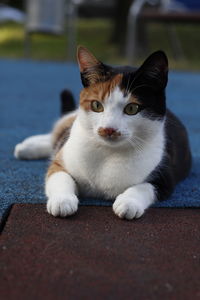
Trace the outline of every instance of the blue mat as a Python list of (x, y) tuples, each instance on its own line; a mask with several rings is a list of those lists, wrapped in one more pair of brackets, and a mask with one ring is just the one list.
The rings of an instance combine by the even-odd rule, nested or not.
[[(48, 165), (48, 161), (18, 161), (13, 156), (14, 146), (28, 136), (48, 132), (54, 122), (59, 116), (59, 95), (62, 89), (66, 88), (70, 88), (76, 96), (77, 102), (81, 85), (79, 73), (77, 66), (75, 64), (43, 62), (4, 60), (0, 60), (0, 160), (0, 214), (1, 216), (12, 203), (45, 203), (44, 188), (44, 176)], [(200, 131), (200, 73), (171, 72), (169, 78), (169, 82), (167, 90), (168, 107), (176, 113), (188, 128), (193, 156), (193, 167), (190, 176), (183, 182), (178, 185), (174, 193), (170, 199), (164, 202), (155, 205), (161, 207), (200, 207), (200, 151), (199, 153), (200, 141), (199, 137)], [(86, 205), (111, 205), (111, 202), (100, 200), (85, 199), (80, 202)]]

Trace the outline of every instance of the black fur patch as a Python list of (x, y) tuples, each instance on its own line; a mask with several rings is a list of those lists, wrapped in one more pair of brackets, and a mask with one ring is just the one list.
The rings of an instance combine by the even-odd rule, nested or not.
[(165, 114), (166, 110), (165, 97), (165, 89), (159, 89), (157, 90), (155, 86), (153, 86), (147, 82), (142, 73), (138, 79), (137, 77), (137, 71), (134, 73), (127, 73), (123, 75), (122, 83), (121, 84), (121, 88), (124, 92), (124, 96), (127, 96), (127, 94), (131, 93), (132, 95), (137, 97), (140, 103), (144, 106), (144, 110), (141, 113), (145, 115), (147, 117), (151, 119), (158, 118), (162, 118)]
[(191, 166), (192, 160), (189, 143), (186, 130), (184, 126), (178, 119), (174, 114), (167, 110), (166, 116), (165, 129), (165, 133), (166, 141), (164, 154), (163, 158), (161, 162), (153, 172), (152, 172), (147, 180), (149, 183), (153, 184), (156, 190), (157, 200), (164, 200), (170, 196), (174, 189), (176, 184), (187, 176), (188, 176)]
[(145, 108), (142, 113), (147, 117), (153, 119), (157, 118), (161, 118), (165, 115), (166, 111), (165, 96), (165, 88), (167, 84), (168, 76), (168, 63), (166, 55), (162, 51), (158, 51), (149, 56), (142, 66), (136, 70), (127, 72), (124, 73), (121, 85), (121, 88), (124, 92), (125, 96), (130, 93), (138, 98), (138, 99), (142, 104)]
[(76, 106), (74, 98), (72, 94), (69, 90), (63, 90), (60, 95), (61, 105), (61, 115), (63, 115), (72, 111), (75, 110)]

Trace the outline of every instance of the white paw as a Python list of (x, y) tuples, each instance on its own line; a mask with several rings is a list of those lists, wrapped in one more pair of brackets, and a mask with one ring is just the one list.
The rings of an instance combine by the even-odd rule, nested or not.
[(54, 215), (52, 216), (58, 217), (56, 216), (65, 217), (74, 214), (78, 209), (78, 198), (73, 194), (70, 194), (66, 195), (60, 195), (52, 197), (49, 198), (47, 202), (47, 209), (48, 213)]
[(125, 194), (120, 194), (116, 199), (113, 205), (113, 210), (115, 214), (121, 218), (129, 219), (130, 220), (134, 218), (139, 218), (143, 215), (144, 211), (144, 208), (142, 204), (136, 199), (130, 196), (124, 195)]

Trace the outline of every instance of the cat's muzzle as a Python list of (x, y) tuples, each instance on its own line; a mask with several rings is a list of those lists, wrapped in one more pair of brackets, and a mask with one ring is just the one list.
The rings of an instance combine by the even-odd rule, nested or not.
[(113, 128), (105, 128), (101, 127), (98, 129), (98, 133), (101, 137), (110, 139), (115, 140), (121, 136), (121, 132)]

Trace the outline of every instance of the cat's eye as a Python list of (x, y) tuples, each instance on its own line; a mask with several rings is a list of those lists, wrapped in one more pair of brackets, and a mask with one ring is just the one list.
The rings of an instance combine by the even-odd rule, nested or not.
[(103, 112), (104, 110), (104, 108), (102, 104), (100, 104), (102, 103), (96, 100), (93, 100), (91, 103), (91, 109), (95, 112)]
[(134, 115), (138, 113), (139, 109), (139, 105), (134, 103), (130, 103), (126, 105), (124, 109), (124, 113), (128, 115)]

